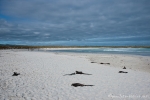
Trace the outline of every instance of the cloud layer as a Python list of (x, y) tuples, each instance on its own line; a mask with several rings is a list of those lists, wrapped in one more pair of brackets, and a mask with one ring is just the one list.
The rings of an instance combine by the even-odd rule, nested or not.
[[(102, 45), (104, 42), (113, 41), (121, 41), (122, 39), (119, 40), (120, 37), (126, 37), (123, 41), (125, 44), (125, 41), (130, 41), (139, 42), (140, 46), (145, 40), (146, 46), (150, 41), (150, 26), (150, 1), (148, 0), (107, 0), (1, 0), (0, 3), (0, 42), (5, 43), (9, 41), (20, 41), (35, 42), (39, 43), (40, 42), (50, 44), (56, 43), (57, 44), (64, 44), (72, 42), (73, 45), (74, 41), (78, 44), (83, 43), (83, 45), (86, 43), (93, 43)], [(140, 40), (142, 41), (137, 41), (137, 39)]]

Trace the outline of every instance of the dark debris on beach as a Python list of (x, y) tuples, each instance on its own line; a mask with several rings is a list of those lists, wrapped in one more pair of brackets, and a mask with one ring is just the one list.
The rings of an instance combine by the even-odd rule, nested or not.
[(71, 75), (82, 74), (87, 75), (91, 75), (93, 74), (84, 73), (81, 71), (75, 71), (75, 73), (67, 74), (66, 74), (62, 76)]
[(16, 76), (20, 75), (20, 73), (14, 72), (15, 73), (11, 76)]
[(95, 86), (93, 85), (86, 85), (79, 83), (74, 83), (72, 84), (71, 85), (71, 86), (78, 87), (79, 86), (83, 87), (84, 86)]

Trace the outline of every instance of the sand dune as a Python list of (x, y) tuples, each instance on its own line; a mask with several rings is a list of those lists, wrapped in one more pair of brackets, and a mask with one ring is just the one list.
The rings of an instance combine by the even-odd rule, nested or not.
[[(129, 66), (133, 61), (137, 65), (140, 63), (148, 64), (150, 58), (145, 58), (146, 57), (141, 58), (141, 62), (137, 62), (139, 58), (135, 56), (131, 59), (131, 56), (127, 56), (123, 59), (122, 63), (128, 64), (126, 65), (122, 64), (121, 66), (116, 64), (121, 61), (116, 62), (111, 59), (116, 55), (103, 55), (103, 61), (100, 56), (79, 54), (78, 55), (72, 54), (60, 54), (41, 52), (19, 51), (1, 50), (0, 53), (0, 100), (59, 100), (102, 100), (123, 99), (127, 100), (130, 99), (134, 100), (141, 99), (150, 99), (150, 73), (147, 71), (146, 73), (144, 70), (149, 68), (149, 66), (144, 66), (144, 68), (137, 66), (133, 65), (132, 70)], [(93, 75), (76, 74), (74, 75), (68, 75), (64, 76), (62, 75), (73, 73), (76, 71), (81, 71), (85, 73), (89, 73)], [(72, 83), (79, 83), (87, 85), (95, 85), (91, 86), (75, 87), (71, 86)], [(100, 64), (98, 62), (110, 62), (110, 65)], [(17, 76), (12, 76), (16, 71), (21, 74)], [(117, 73), (120, 71), (125, 71), (129, 73)], [(124, 65), (128, 69), (122, 69)], [(91, 61), (95, 61), (97, 63), (91, 63)], [(121, 67), (115, 67), (116, 65)], [(148, 59), (149, 60), (144, 60), (144, 59)], [(122, 57), (124, 56), (119, 55)]]

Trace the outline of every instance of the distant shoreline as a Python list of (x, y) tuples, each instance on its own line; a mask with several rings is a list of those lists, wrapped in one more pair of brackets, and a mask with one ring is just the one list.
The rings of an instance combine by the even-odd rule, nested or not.
[(31, 49), (46, 48), (150, 48), (150, 46), (35, 46), (21, 45), (8, 45), (0, 44), (0, 49)]

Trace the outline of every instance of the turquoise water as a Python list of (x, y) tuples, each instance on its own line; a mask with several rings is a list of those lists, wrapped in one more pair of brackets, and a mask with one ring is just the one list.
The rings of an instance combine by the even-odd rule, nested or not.
[(124, 54), (139, 55), (146, 56), (150, 56), (150, 48), (88, 48), (84, 49), (74, 49), (60, 50), (47, 50), (50, 52), (65, 52), (80, 53), (92, 53), (107, 54)]

